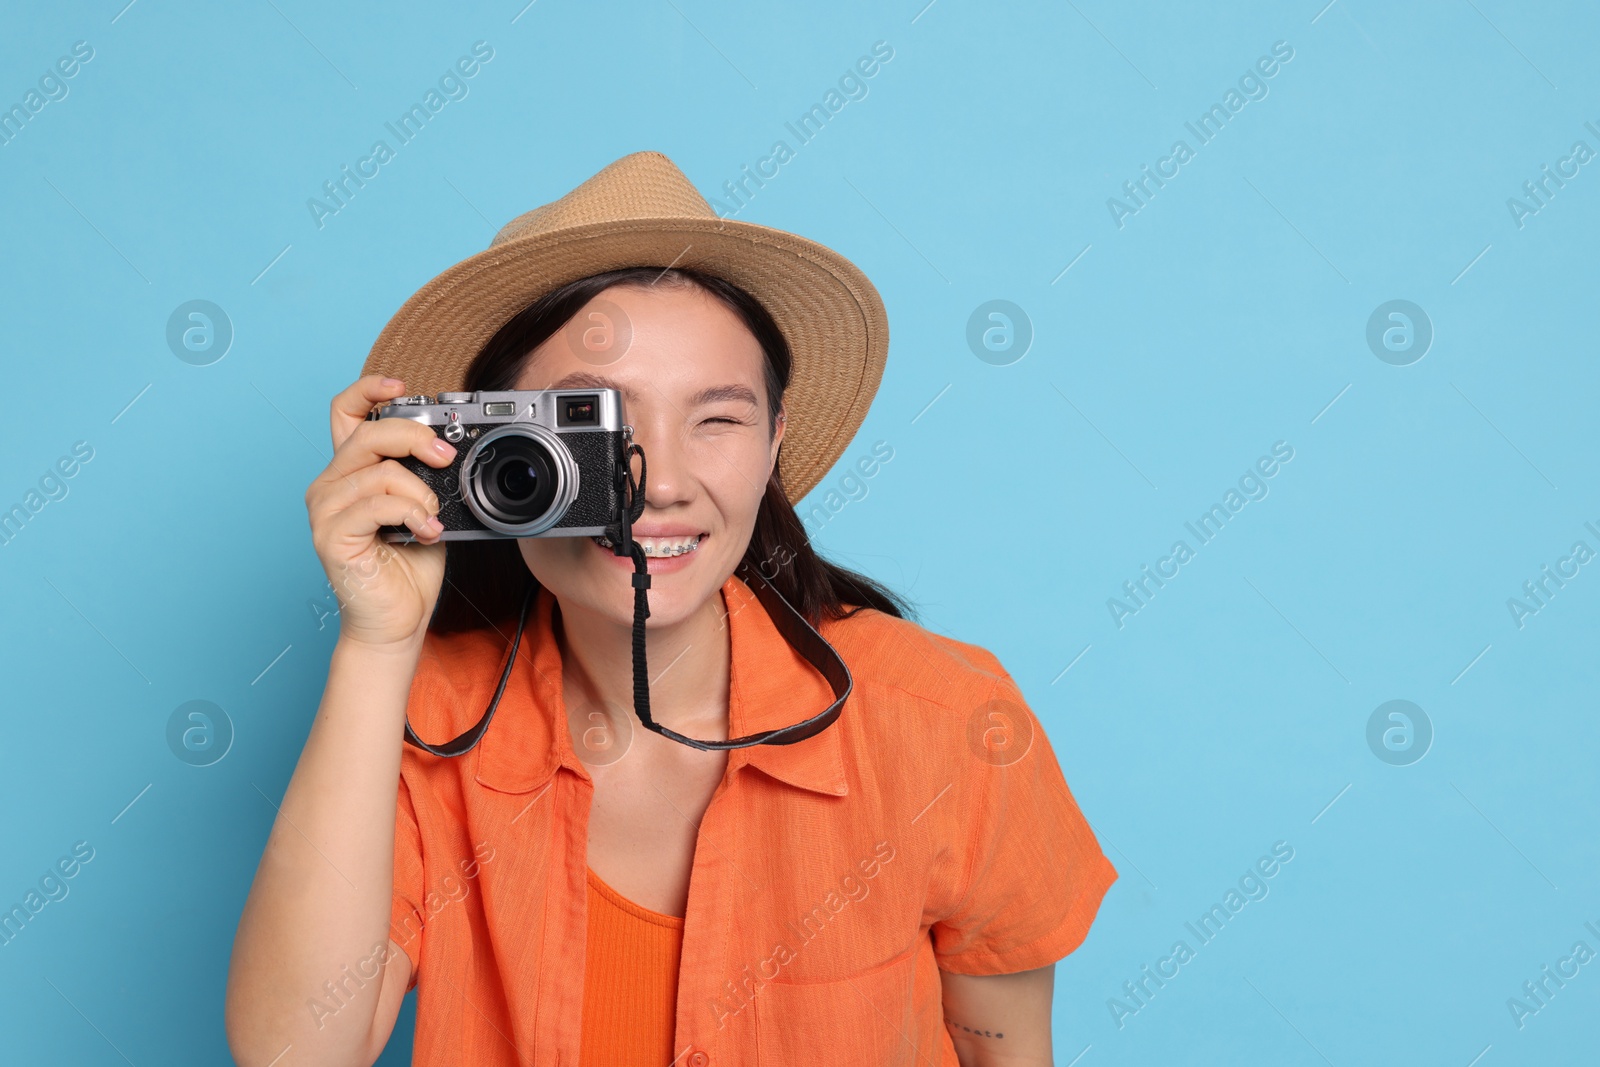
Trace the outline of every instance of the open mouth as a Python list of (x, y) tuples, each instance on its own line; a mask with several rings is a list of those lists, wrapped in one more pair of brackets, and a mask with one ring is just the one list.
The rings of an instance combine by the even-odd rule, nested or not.
[[(703, 533), (695, 535), (678, 537), (634, 537), (635, 542), (642, 546), (647, 558), (668, 558), (684, 555), (695, 551), (708, 535)], [(591, 539), (601, 547), (610, 550), (615, 545), (606, 535), (595, 535)]]

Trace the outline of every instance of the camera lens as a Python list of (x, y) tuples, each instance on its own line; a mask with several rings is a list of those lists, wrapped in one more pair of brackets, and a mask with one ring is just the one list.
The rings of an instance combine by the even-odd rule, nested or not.
[(499, 495), (505, 501), (523, 502), (533, 497), (539, 485), (538, 471), (531, 465), (520, 461), (501, 463), (496, 470), (496, 483)]
[(483, 433), (461, 461), (462, 500), (473, 517), (490, 533), (479, 536), (535, 537), (559, 526), (577, 498), (580, 474), (572, 452), (560, 435), (543, 425), (530, 421), (498, 426)]
[(543, 444), (527, 436), (509, 435), (495, 440), (480, 456), (469, 476), (475, 499), (485, 511), (501, 522), (511, 526), (536, 522), (549, 510), (556, 496), (557, 478), (552, 458)]

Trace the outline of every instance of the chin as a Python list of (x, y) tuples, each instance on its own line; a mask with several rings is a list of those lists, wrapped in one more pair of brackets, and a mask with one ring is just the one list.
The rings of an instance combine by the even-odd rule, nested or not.
[[(699, 576), (653, 576), (648, 594), (649, 616), (645, 623), (648, 630), (670, 628), (693, 618), (711, 602), (717, 602), (717, 614), (721, 614), (719, 595), (722, 582), (707, 585)], [(616, 575), (600, 575), (603, 585), (583, 583), (587, 596), (574, 589), (581, 602), (599, 608), (619, 626), (632, 628), (634, 616), (634, 591), (631, 584), (618, 584)]]

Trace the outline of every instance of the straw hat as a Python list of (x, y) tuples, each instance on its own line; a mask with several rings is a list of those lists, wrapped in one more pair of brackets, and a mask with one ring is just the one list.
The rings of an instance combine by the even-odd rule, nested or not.
[(793, 369), (786, 395), (787, 422), (778, 469), (790, 502), (798, 502), (825, 475), (856, 434), (880, 383), (888, 347), (888, 317), (878, 291), (854, 264), (823, 245), (781, 230), (719, 217), (678, 168), (661, 152), (638, 152), (615, 161), (559, 199), (518, 216), (497, 232), (488, 249), (450, 267), (411, 296), (381, 331), (363, 367), (363, 374), (380, 373), (403, 379), (412, 394), (462, 390), (466, 370), (483, 346), (505, 322), (552, 288), (582, 277), (626, 266), (689, 267), (722, 278), (748, 291), (766, 307), (791, 347)]

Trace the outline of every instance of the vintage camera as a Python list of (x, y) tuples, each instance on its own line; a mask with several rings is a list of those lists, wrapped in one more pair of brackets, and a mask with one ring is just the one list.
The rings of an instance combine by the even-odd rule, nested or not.
[[(621, 395), (611, 388), (456, 392), (398, 397), (368, 414), (368, 419), (407, 418), (429, 426), (458, 450), (450, 466), (436, 469), (410, 455), (396, 460), (419, 476), (440, 498), (441, 540), (598, 535), (618, 520), (619, 503), (625, 498), (628, 454), (633, 429), (624, 423)], [(385, 541), (406, 542), (416, 540), (406, 526), (382, 526), (379, 533)]]

